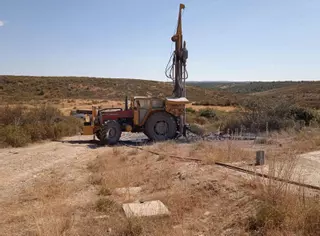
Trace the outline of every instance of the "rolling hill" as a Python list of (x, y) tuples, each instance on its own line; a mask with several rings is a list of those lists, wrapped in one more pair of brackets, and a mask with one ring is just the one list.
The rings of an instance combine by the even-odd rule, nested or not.
[(302, 106), (320, 109), (320, 81), (316, 82), (304, 82), (275, 89), (270, 90), (256, 93), (252, 93), (251, 96), (255, 96), (261, 97), (266, 99), (281, 100), (289, 100), (293, 102)]
[[(123, 100), (125, 96), (140, 95), (160, 96), (161, 97), (170, 96), (174, 86), (171, 83), (133, 79), (120, 79), (104, 78), (82, 77), (48, 77), (26, 76), (6, 76), (2, 75), (0, 78), (0, 92), (1, 102), (21, 102), (33, 100), (74, 98), (91, 99), (102, 99)], [(209, 103), (212, 105), (232, 105), (236, 104), (242, 99), (242, 95), (238, 95), (228, 92), (209, 89), (192, 86), (187, 86), (187, 95), (189, 100), (204, 103)]]
[(292, 85), (307, 84), (312, 84), (315, 82), (293, 81), (283, 81), (261, 82), (257, 81), (249, 82), (222, 82), (224, 81), (218, 82), (213, 81), (203, 82), (198, 82), (192, 81), (187, 83), (190, 85), (205, 88), (211, 88), (220, 91), (226, 91), (236, 93), (247, 94), (266, 91), (281, 88), (287, 87)]
[[(27, 102), (31, 100), (72, 99), (90, 99), (123, 100), (125, 96), (141, 95), (158, 96), (163, 97), (170, 96), (173, 89), (173, 84), (166, 82), (162, 82), (133, 79), (121, 79), (105, 78), (83, 77), (50, 77), (28, 76), (10, 76), (0, 75), (0, 101), (3, 103), (16, 103)], [(189, 82), (187, 88), (187, 96), (189, 100), (198, 104), (209, 105), (227, 106), (240, 104), (245, 99), (254, 99), (257, 97), (269, 100), (288, 100), (303, 106), (320, 109), (320, 81), (314, 82), (307, 82), (215, 82)]]

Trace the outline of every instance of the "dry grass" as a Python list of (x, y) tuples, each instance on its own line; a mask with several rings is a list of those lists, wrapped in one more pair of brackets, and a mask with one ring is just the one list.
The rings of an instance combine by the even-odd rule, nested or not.
[(248, 161), (252, 161), (255, 152), (246, 150), (239, 145), (238, 145), (237, 141), (232, 140), (228, 140), (218, 144), (213, 142), (201, 141), (196, 143), (191, 146), (189, 153), (190, 157), (198, 158), (203, 160), (207, 164), (212, 164), (217, 161), (222, 162), (231, 162)]
[[(257, 178), (253, 180), (256, 191), (256, 196), (259, 201), (256, 211), (256, 215), (249, 220), (249, 230), (256, 235), (319, 235), (320, 231), (320, 207), (318, 194), (312, 191), (302, 187), (297, 187), (284, 182), (279, 182), (274, 180)], [(297, 148), (301, 147), (299, 145), (292, 149), (288, 149), (281, 155), (278, 153), (269, 153), (268, 158), (269, 167), (267, 175), (278, 177), (289, 180), (299, 180), (299, 182), (304, 182), (303, 178), (299, 175), (300, 173), (298, 162)]]
[[(115, 147), (106, 152), (102, 155), (98, 156), (96, 160), (89, 165), (89, 170), (92, 171), (93, 175), (97, 175), (102, 179), (99, 181), (100, 189), (100, 194), (108, 196), (101, 198), (96, 202), (96, 210), (104, 213), (108, 215), (108, 217), (104, 222), (110, 226), (112, 232), (111, 235), (128, 235), (132, 236), (141, 235), (168, 235), (171, 224), (168, 218), (134, 219), (127, 219), (124, 215), (119, 206), (119, 202), (133, 201), (135, 196), (122, 196), (118, 194), (114, 195), (112, 193), (115, 188), (143, 186), (146, 195), (168, 188), (170, 183), (166, 181), (171, 179), (170, 173), (165, 171), (169, 169), (168, 166), (158, 165), (156, 169), (148, 165), (145, 155), (142, 151), (134, 151), (131, 149), (125, 150), (122, 148)], [(152, 176), (150, 176), (151, 168), (153, 169)], [(121, 222), (121, 224), (114, 224), (114, 222)], [(94, 230), (94, 234), (98, 233)]]
[(32, 185), (22, 190), (18, 198), (17, 202), (13, 202), (10, 204), (4, 204), (4, 211), (10, 214), (6, 215), (3, 215), (4, 226), (2, 231), (3, 235), (37, 235), (41, 236), (46, 235), (51, 236), (68, 235), (73, 226), (73, 218), (72, 213), (74, 210), (71, 206), (65, 203), (65, 199), (69, 197), (76, 190), (75, 186), (70, 185), (63, 182), (61, 174), (50, 171), (40, 178)]
[(293, 129), (283, 130), (279, 132), (274, 132), (270, 133), (270, 136), (266, 138), (266, 144), (277, 144), (281, 149), (281, 155), (289, 150), (292, 152), (294, 151), (296, 154), (300, 154), (308, 152), (313, 151), (319, 150), (320, 146), (320, 129), (317, 128), (306, 127), (298, 131)]
[[(180, 162), (170, 158), (170, 154), (189, 158), (191, 153), (200, 157), (203, 153), (208, 151), (208, 143), (202, 142), (191, 145), (179, 144), (171, 141), (143, 147), (146, 151), (139, 150), (125, 149), (117, 147), (113, 148), (96, 158), (89, 166), (92, 176), (97, 176), (100, 194), (106, 196), (99, 200), (99, 209), (104, 207), (106, 201), (106, 208), (113, 206), (113, 202), (130, 202), (139, 199), (145, 201), (159, 199), (167, 206), (171, 213), (170, 217), (145, 219), (146, 218), (136, 219), (133, 223), (124, 218), (120, 213), (109, 215), (108, 222), (120, 221), (124, 223), (120, 226), (115, 226), (114, 230), (117, 232), (123, 232), (123, 225), (129, 232), (133, 224), (136, 228), (129, 234), (122, 235), (196, 235), (202, 232), (217, 232), (217, 234), (224, 232), (226, 227), (232, 227), (231, 232), (242, 232), (241, 227), (245, 229), (241, 222), (234, 216), (227, 221), (223, 227), (216, 227), (220, 224), (218, 219), (209, 220), (211, 216), (203, 214), (209, 210), (213, 212), (217, 210), (221, 211), (221, 216), (234, 215), (231, 210), (222, 210), (219, 208), (230, 208), (226, 202), (233, 201), (240, 196), (245, 197), (244, 193), (235, 190), (220, 183), (216, 180), (208, 180), (208, 176), (204, 176), (197, 166), (191, 163)], [(221, 156), (215, 156), (219, 160), (241, 160), (245, 155), (239, 156), (239, 147), (233, 147), (233, 142), (222, 147), (220, 151)], [(129, 196), (126, 194), (122, 196), (118, 194), (113, 195), (113, 189), (121, 187), (131, 187), (141, 186), (142, 190), (141, 194)], [(247, 208), (249, 203), (245, 202), (241, 206), (236, 208), (238, 213), (239, 208)], [(161, 153), (160, 156), (147, 152), (150, 151)], [(220, 179), (225, 173), (219, 173)], [(215, 202), (222, 201), (221, 206)], [(242, 216), (238, 219), (241, 221), (244, 217)], [(225, 178), (223, 182), (228, 182)], [(106, 190), (107, 194), (102, 194)], [(216, 168), (212, 166), (209, 168)]]
[(320, 145), (320, 129), (318, 128), (312, 128), (314, 129), (308, 128), (306, 128), (300, 132), (296, 133), (298, 134), (294, 136), (294, 141), (295, 141), (293, 145), (297, 147), (296, 149), (300, 151), (301, 153), (315, 150), (319, 149)]
[[(126, 236), (159, 235), (240, 235), (319, 235), (320, 215), (319, 198), (310, 197), (311, 193), (301, 188), (294, 188), (290, 185), (273, 181), (253, 178), (243, 185), (238, 174), (212, 165), (215, 161), (228, 162), (253, 162), (255, 153), (246, 142), (230, 140), (218, 142), (199, 142), (191, 144), (178, 144), (174, 142), (166, 142), (142, 147), (146, 151), (123, 147), (106, 148), (104, 153), (97, 156), (87, 167), (90, 172), (89, 185), (96, 190), (95, 197), (90, 196), (88, 205), (81, 205), (75, 201), (75, 194), (85, 186), (74, 186), (74, 182), (67, 182), (60, 172), (47, 172), (19, 195), (19, 202), (12, 202), (3, 208), (9, 215), (0, 217), (4, 235), (99, 235), (122, 235)], [(299, 173), (297, 169), (297, 149), (314, 150), (317, 146), (317, 142), (303, 149), (308, 138), (315, 139), (318, 134), (306, 135), (299, 133), (294, 144), (290, 141), (281, 148), (271, 151), (275, 145), (258, 144), (268, 148), (269, 174), (288, 179)], [(122, 203), (137, 200), (160, 200), (167, 206), (171, 213), (170, 217), (157, 217), (133, 219), (126, 218), (121, 207)], [(121, 187), (137, 187), (142, 186), (141, 193), (129, 195), (114, 194), (114, 189)], [(184, 162), (171, 158), (170, 155), (202, 159), (203, 163)], [(149, 153), (148, 151), (160, 152), (160, 156)]]
[(90, 177), (89, 182), (92, 184), (101, 186), (100, 194), (105, 195), (109, 195), (109, 192), (116, 188), (129, 187), (134, 187), (139, 186), (143, 184), (144, 172), (140, 165), (136, 165), (132, 163), (134, 158), (131, 149), (124, 151), (123, 148), (115, 147), (110, 150), (102, 155), (97, 156), (96, 160), (89, 164), (88, 168), (92, 173)]
[(228, 112), (232, 112), (236, 110), (238, 108), (234, 106), (215, 106), (207, 105), (209, 106), (202, 105), (188, 104), (187, 107), (194, 109), (196, 111), (198, 111), (202, 109), (212, 109), (220, 111)]

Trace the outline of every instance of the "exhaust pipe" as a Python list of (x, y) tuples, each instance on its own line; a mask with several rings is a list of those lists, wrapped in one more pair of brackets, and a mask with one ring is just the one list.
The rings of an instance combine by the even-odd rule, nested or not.
[(125, 99), (125, 110), (128, 110), (128, 96), (126, 96)]

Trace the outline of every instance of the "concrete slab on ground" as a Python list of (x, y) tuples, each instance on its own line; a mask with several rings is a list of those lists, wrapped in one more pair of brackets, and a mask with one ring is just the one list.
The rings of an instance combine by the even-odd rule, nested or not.
[(155, 201), (147, 201), (142, 203), (138, 202), (123, 204), (123, 209), (125, 213), (126, 217), (130, 218), (133, 217), (138, 217), (157, 216), (162, 216), (169, 215), (170, 213), (168, 209), (162, 202), (158, 200), (153, 200)]

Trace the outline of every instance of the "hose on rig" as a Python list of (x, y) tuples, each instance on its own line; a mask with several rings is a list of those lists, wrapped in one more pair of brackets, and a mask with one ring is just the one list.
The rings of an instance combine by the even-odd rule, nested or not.
[[(174, 80), (175, 74), (175, 53), (174, 51), (171, 55), (166, 67), (165, 72), (166, 77), (172, 80)], [(182, 79), (187, 79), (188, 77), (188, 72), (186, 68), (186, 63), (183, 63)], [(172, 62), (171, 64), (169, 63)]]
[[(168, 63), (166, 67), (165, 72), (166, 77), (172, 80), (175, 86), (178, 86), (178, 88), (175, 87), (175, 91), (177, 88), (179, 91), (183, 91), (183, 81), (185, 81), (188, 77), (188, 72), (186, 66), (186, 60), (188, 56), (188, 52), (184, 47), (184, 49), (182, 52), (182, 58), (178, 59), (176, 53), (176, 51), (173, 52), (170, 57)], [(176, 78), (176, 73), (175, 69), (176, 67), (176, 63), (180, 61), (182, 64), (182, 69), (180, 78)]]

